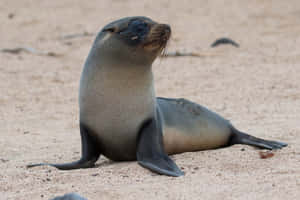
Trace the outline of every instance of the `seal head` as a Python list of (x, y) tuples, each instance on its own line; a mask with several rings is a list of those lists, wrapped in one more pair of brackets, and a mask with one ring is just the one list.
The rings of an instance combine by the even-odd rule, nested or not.
[[(165, 47), (169, 39), (171, 34), (171, 30), (169, 25), (165, 24), (160, 24), (155, 22), (148, 18), (144, 17), (128, 17), (113, 22), (105, 26), (100, 32), (97, 36), (91, 51), (99, 59), (111, 60), (117, 63), (121, 60), (124, 62), (130, 62), (130, 65), (134, 64), (139, 65), (148, 65), (154, 61), (158, 54), (160, 54)], [(120, 43), (124, 43), (126, 45), (120, 45)]]

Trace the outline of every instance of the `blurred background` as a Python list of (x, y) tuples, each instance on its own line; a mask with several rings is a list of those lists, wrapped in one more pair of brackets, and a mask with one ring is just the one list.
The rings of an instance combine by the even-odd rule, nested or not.
[[(299, 199), (300, 191), (300, 178), (299, 163), (300, 141), (299, 137), (300, 127), (300, 0), (285, 1), (279, 0), (186, 0), (91, 0), (87, 1), (73, 0), (0, 0), (0, 168), (0, 199), (46, 199), (68, 192), (77, 192), (91, 199), (192, 199)], [(176, 57), (158, 58), (153, 66), (157, 96), (189, 98), (217, 112), (234, 123), (239, 129), (257, 136), (287, 142), (290, 146), (278, 152), (271, 159), (261, 160), (255, 149), (238, 145), (227, 149), (181, 154), (173, 157), (186, 173), (184, 177), (177, 179), (156, 176), (133, 163), (112, 163), (102, 156), (99, 162), (99, 166), (94, 169), (63, 172), (47, 167), (27, 170), (24, 165), (41, 161), (60, 162), (74, 160), (80, 156), (80, 142), (78, 126), (78, 87), (81, 70), (96, 34), (103, 26), (112, 21), (127, 16), (147, 16), (158, 22), (170, 24), (173, 34), (166, 52), (190, 52), (198, 54), (198, 57)], [(222, 37), (228, 37), (240, 44), (239, 48), (229, 45), (223, 45), (213, 48), (209, 47), (215, 40)]]

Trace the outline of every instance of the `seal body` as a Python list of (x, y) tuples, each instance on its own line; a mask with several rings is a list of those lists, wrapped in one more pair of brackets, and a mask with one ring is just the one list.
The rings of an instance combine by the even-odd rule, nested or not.
[(65, 170), (93, 167), (101, 154), (113, 160), (120, 161), (137, 160), (140, 165), (157, 173), (172, 176), (180, 176), (184, 174), (168, 155), (183, 152), (218, 148), (238, 144), (247, 144), (261, 148), (272, 149), (282, 148), (288, 144), (280, 142), (264, 140), (239, 131), (227, 120), (215, 113), (200, 105), (184, 99), (175, 99), (156, 97), (151, 66), (156, 57), (163, 51), (172, 32), (168, 25), (155, 22), (145, 17), (128, 17), (113, 22), (105, 26), (97, 36), (85, 64), (81, 77), (79, 95), (80, 117), (80, 129), (82, 148), (82, 155), (80, 160), (74, 162), (62, 164), (49, 164), (45, 163), (29, 165), (29, 167), (44, 165), (50, 165)]
[(101, 64), (93, 69), (89, 69), (90, 65), (86, 66), (82, 74), (80, 86), (80, 121), (90, 128), (93, 132), (95, 137), (101, 145), (104, 155), (113, 160), (136, 160), (136, 145), (138, 133), (143, 123), (155, 114), (155, 97), (153, 85), (153, 77), (150, 67), (138, 66), (133, 66), (130, 68), (121, 65), (115, 65), (112, 67), (101, 67)]
[(226, 120), (217, 114), (203, 107), (185, 99), (177, 99), (157, 98), (157, 102), (159, 107), (159, 112), (162, 117), (164, 144), (165, 149), (168, 154), (173, 154), (185, 152), (195, 151), (218, 148), (226, 145), (230, 139), (231, 133), (231, 125), (228, 120)]

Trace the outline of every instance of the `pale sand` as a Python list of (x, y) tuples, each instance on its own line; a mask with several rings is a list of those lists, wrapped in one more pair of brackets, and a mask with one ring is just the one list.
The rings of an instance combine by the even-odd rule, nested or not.
[[(229, 200), (234, 199), (295, 200), (300, 198), (300, 1), (264, 0), (242, 1), (238, 0), (216, 1), (170, 1), (166, 0), (136, 1), (107, 0), (103, 1), (77, 1), (1, 0), (0, 5), (0, 48), (31, 47), (43, 52), (48, 51), (62, 54), (61, 58), (22, 53), (17, 55), (0, 53), (0, 149), (0, 199), (22, 200), (33, 199), (46, 199), (69, 192), (77, 192), (90, 200), (111, 199), (179, 199)], [(25, 168), (26, 164), (46, 161), (59, 163), (78, 159), (80, 155), (80, 143), (78, 123), (78, 82), (84, 62), (95, 36), (80, 37), (61, 41), (62, 36), (86, 32), (95, 33), (108, 22), (125, 16), (144, 15), (171, 25), (173, 34), (168, 51), (184, 50), (204, 54), (203, 58), (185, 57), (158, 59), (153, 68), (155, 75), (158, 96), (187, 98), (206, 106), (231, 120), (239, 129), (260, 137), (282, 141), (289, 143), (288, 147), (275, 153), (274, 157), (267, 159), (260, 159), (259, 150), (251, 147), (238, 145), (229, 148), (207, 151), (179, 154), (172, 157), (185, 173), (184, 177), (176, 178), (156, 175), (142, 168), (135, 162), (114, 163), (103, 157), (98, 161), (96, 168), (70, 171), (59, 171), (51, 167)], [(210, 49), (210, 44), (216, 39), (224, 36), (232, 38), (240, 44), (240, 49), (229, 45)], [(14, 13), (12, 20), (7, 16)]]

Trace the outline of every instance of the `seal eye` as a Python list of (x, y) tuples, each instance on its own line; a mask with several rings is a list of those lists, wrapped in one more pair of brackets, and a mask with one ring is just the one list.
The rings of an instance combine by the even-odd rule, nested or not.
[(119, 32), (118, 33), (123, 37), (127, 39), (125, 41), (132, 45), (136, 45), (143, 41), (146, 37), (150, 29), (150, 28), (147, 23), (141, 20), (138, 19), (132, 20), (125, 29)]
[(129, 27), (133, 33), (134, 33), (138, 36), (143, 36), (148, 33), (149, 29), (148, 25), (144, 22), (139, 20), (135, 20), (130, 23)]

